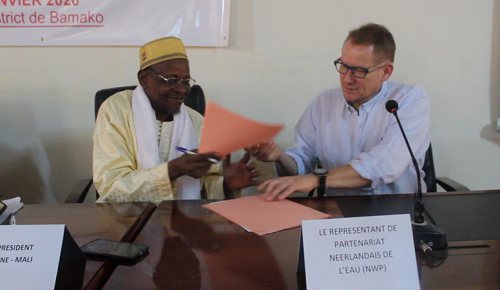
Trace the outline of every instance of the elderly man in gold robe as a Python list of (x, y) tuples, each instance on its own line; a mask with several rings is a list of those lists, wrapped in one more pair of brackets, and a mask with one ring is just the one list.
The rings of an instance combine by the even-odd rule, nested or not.
[(203, 117), (199, 113), (183, 104), (184, 99), (187, 95), (194, 81), (190, 75), (189, 64), (185, 48), (181, 40), (175, 37), (165, 37), (148, 42), (140, 48), (140, 69), (138, 73), (139, 84), (135, 90), (122, 91), (108, 98), (99, 109), (94, 132), (93, 171), (94, 184), (100, 196), (97, 202), (117, 202), (146, 201), (157, 202), (174, 199), (199, 199), (202, 188), (210, 199), (220, 199), (234, 191), (252, 185), (252, 179), (258, 175), (253, 164), (247, 164), (249, 157), (245, 156), (239, 162), (230, 164), (228, 158), (223, 166), (220, 162), (213, 164), (214, 159), (221, 159), (215, 153), (185, 154), (176, 150), (179, 146), (190, 150), (199, 147)]

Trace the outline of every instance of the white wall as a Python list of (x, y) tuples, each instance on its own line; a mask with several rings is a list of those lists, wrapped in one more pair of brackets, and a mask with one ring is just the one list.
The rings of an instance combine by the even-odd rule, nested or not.
[[(188, 48), (192, 75), (203, 87), (208, 98), (249, 117), (264, 121), (285, 123), (286, 129), (278, 136), (278, 142), (285, 146), (292, 144), (294, 124), (314, 95), (331, 86), (338, 86), (338, 75), (333, 66), (333, 60), (339, 56), (342, 43), (349, 30), (367, 22), (383, 23), (393, 32), (397, 45), (394, 80), (423, 85), (431, 96), (432, 114), (432, 141), (438, 174), (454, 178), (474, 189), (500, 188), (500, 132), (493, 131), (492, 124), (500, 115), (500, 1), (434, 0), (408, 1), (382, 0), (377, 1), (289, 0), (232, 0), (230, 43), (228, 48)], [(1, 47), (0, 98), (0, 191), (6, 197), (21, 195), (26, 202), (53, 202), (62, 200), (78, 179), (91, 174), (93, 115), (93, 95), (98, 89), (135, 83), (138, 60), (138, 47)]]

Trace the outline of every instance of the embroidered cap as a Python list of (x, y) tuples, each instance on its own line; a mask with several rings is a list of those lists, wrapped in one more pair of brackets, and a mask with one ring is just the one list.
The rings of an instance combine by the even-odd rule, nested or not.
[(153, 40), (143, 45), (140, 49), (140, 69), (142, 70), (148, 67), (157, 63), (173, 59), (188, 59), (187, 56), (184, 44), (179, 38), (171, 36), (172, 37), (165, 37)]

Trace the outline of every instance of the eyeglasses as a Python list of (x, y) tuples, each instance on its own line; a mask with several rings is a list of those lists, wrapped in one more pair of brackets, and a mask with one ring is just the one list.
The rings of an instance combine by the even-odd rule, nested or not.
[(368, 73), (372, 72), (382, 67), (388, 63), (386, 62), (367, 68), (355, 66), (350, 66), (344, 63), (339, 58), (333, 62), (335, 66), (337, 71), (342, 74), (347, 74), (349, 70), (352, 72), (353, 76), (357, 78), (364, 79)]
[(196, 83), (196, 81), (190, 77), (182, 79), (175, 77), (165, 77), (157, 72), (150, 68), (146, 68), (157, 75), (164, 83), (164, 84), (170, 88), (172, 88), (180, 84), (185, 87), (190, 87)]

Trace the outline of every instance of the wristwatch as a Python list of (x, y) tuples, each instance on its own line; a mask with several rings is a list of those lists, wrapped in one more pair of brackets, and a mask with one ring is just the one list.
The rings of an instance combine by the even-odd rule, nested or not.
[(328, 172), (326, 169), (320, 168), (316, 168), (313, 172), (319, 179), (319, 183), (317, 189), (317, 195), (318, 197), (322, 197), (325, 195), (326, 189), (326, 177), (328, 176)]

